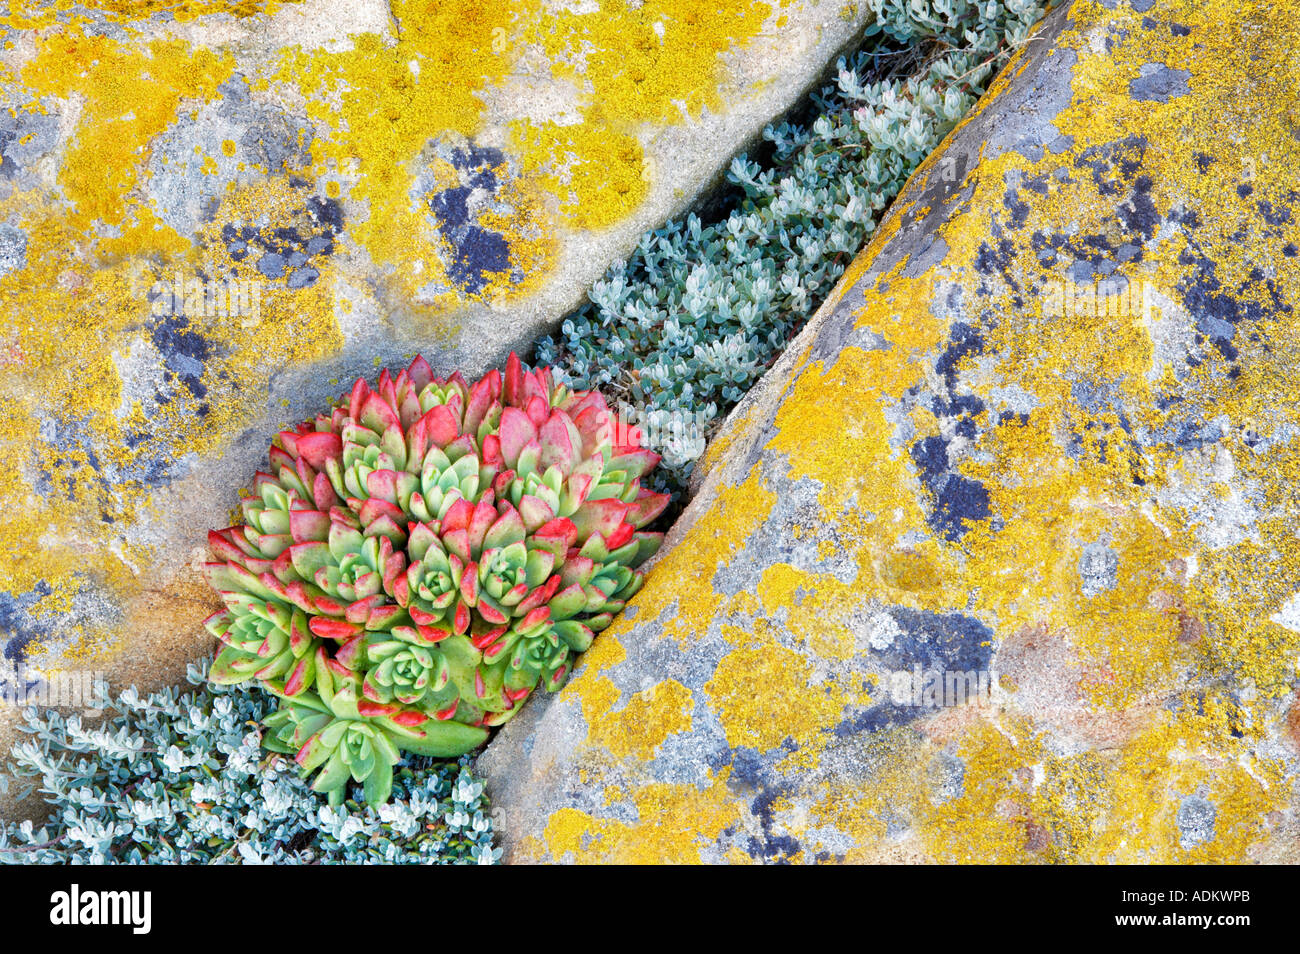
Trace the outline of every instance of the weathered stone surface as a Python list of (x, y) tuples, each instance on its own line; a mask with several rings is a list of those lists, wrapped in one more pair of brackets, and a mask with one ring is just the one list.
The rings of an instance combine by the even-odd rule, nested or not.
[[(921, 168), (843, 284), (719, 438), (694, 499), (632, 606), (595, 644), (572, 684), (551, 700), (537, 699), (481, 757), (513, 861), (1297, 861), (1298, 667), (1300, 652), (1300, 417), (1297, 87), (1297, 27), (1290, 10), (1269, 2), (1078, 1), (1053, 13), (972, 115)], [(988, 697), (963, 706), (898, 693), (891, 674), (913, 670), (990, 674)], [(1098, 305), (1079, 287), (1105, 278), (1127, 293)]]
[[(106, 667), (116, 685), (172, 680), (210, 645), (199, 624), (214, 602), (196, 573), (207, 528), (225, 525), (239, 489), (261, 465), (273, 431), (322, 410), (352, 377), (420, 349), (442, 372), (480, 373), (559, 318), (614, 259), (631, 251), (639, 235), (698, 197), (740, 147), (801, 94), (861, 29), (866, 12), (831, 0), (621, 3), (330, 0), (151, 3), (97, 1), (83, 4), (15, 3), (1, 21), (0, 84), (7, 109), (0, 118), (0, 409), (7, 462), (0, 499), (5, 535), (0, 551), (0, 640), (7, 660)], [(11, 721), (0, 713), (0, 746)], [(220, 308), (208, 285), (221, 280)]]

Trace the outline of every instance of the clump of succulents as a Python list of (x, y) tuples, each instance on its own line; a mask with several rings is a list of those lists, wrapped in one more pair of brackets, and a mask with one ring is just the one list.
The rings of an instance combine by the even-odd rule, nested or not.
[(260, 724), (277, 702), (265, 693), (207, 683), (206, 667), (190, 667), (190, 691), (167, 689), (144, 697), (131, 688), (111, 699), (96, 713), (23, 710), (25, 738), (13, 746), (10, 772), (19, 780), (32, 779), (51, 809), (47, 821), (0, 824), (0, 864), (492, 864), (500, 858), (483, 783), (474, 777), (466, 760), (432, 763), (406, 758), (394, 774), (392, 801), (374, 808), (351, 798), (333, 808), (300, 777), (291, 758), (263, 751)]
[(504, 375), (494, 370), (470, 386), (458, 373), (441, 380), (421, 357), (394, 377), (384, 370), (373, 389), (361, 378), (330, 412), (276, 436), (270, 451), (271, 472), (256, 474), (252, 494), (242, 501), (243, 524), (210, 533), (209, 543), (218, 560), (207, 564), (207, 578), (227, 605), (205, 624), (223, 643), (209, 677), (219, 685), (256, 681), (283, 702), (267, 720), (267, 748), (294, 755), (305, 775), (315, 772), (314, 788), (339, 802), (349, 782), (360, 783), (370, 804), (386, 802), (401, 752), (441, 758), (463, 755), (486, 740), (489, 728), (509, 721), (539, 684), (554, 692), (564, 684), (575, 660), (643, 583), (638, 567), (657, 550), (663, 534), (643, 530), (665, 507), (669, 498), (640, 486), (660, 456), (639, 446), (637, 432), (620, 427), (598, 391), (571, 391), (544, 369), (527, 370), (512, 353)]
[(727, 413), (767, 369), (825, 299), (913, 171), (961, 119), (1050, 5), (1042, 0), (866, 0), (874, 15), (858, 53), (839, 60), (836, 80), (812, 95), (810, 121), (773, 124), (765, 130), (763, 157), (738, 156), (727, 175), (734, 192), (719, 221), (704, 223), (694, 212), (643, 235), (636, 253), (613, 267), (590, 291), (590, 302), (565, 319), (557, 333), (537, 344), (537, 360), (554, 367), (577, 387), (602, 387), (618, 398), (629, 422), (642, 427), (665, 457), (652, 486), (681, 494), (713, 424)]

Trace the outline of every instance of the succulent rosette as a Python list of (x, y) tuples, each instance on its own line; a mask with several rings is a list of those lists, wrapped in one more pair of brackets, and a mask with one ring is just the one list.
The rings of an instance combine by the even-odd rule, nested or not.
[(482, 729), (460, 723), (439, 724), (436, 732), (416, 710), (392, 710), (370, 704), (359, 691), (356, 676), (335, 674), (324, 664), (314, 692), (297, 695), (265, 719), (269, 732), (263, 743), (271, 750), (293, 755), (306, 776), (319, 769), (312, 788), (327, 795), (332, 805), (341, 803), (349, 780), (362, 784), (365, 798), (371, 805), (386, 802), (391, 794), (394, 767), (402, 750), (431, 757), (448, 757), (459, 755), (480, 743)]
[(452, 757), (471, 750), (514, 714), (539, 684), (554, 692), (564, 684), (575, 660), (643, 583), (638, 567), (659, 547), (663, 534), (645, 531), (669, 500), (640, 486), (660, 458), (617, 425), (601, 393), (556, 385), (547, 369), (526, 370), (512, 353), (503, 377), (496, 369), (469, 386), (459, 374), (439, 380), (421, 357), (394, 377), (384, 370), (373, 389), (361, 378), (328, 414), (277, 435), (270, 450), (271, 473), (257, 473), (251, 494), (240, 503), (244, 523), (208, 534), (216, 560), (207, 564), (207, 577), (227, 606), (206, 623), (223, 644), (210, 677), (221, 684), (255, 680), (285, 701), (272, 720), (267, 745), (295, 752), (306, 775), (317, 770), (316, 787), (340, 798), (349, 780), (363, 784), (368, 801), (385, 801), (398, 750)]

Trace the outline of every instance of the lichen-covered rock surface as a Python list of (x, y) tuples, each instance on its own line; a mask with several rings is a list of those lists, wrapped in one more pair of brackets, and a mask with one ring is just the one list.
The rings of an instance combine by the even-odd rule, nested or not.
[[(482, 757), (511, 861), (782, 861), (1196, 862), (1298, 861), (1300, 597), (1300, 267), (1297, 25), (1292, 11), (1269, 0), (1211, 3), (1168, 0), (1075, 0), (1052, 14), (969, 119), (915, 175), (868, 251), (716, 442), (694, 499), (625, 615), (597, 640), (568, 689), (512, 722)], [(931, 672), (975, 677), (968, 705), (932, 688)]]
[[(274, 431), (325, 409), (343, 382), (418, 349), (436, 357), (437, 371), (477, 375), (530, 343), (576, 303), (611, 262), (631, 252), (642, 232), (681, 210), (714, 181), (731, 156), (816, 80), (870, 14), (832, 0), (667, 0), (594, 3), (366, 0), (128, 2), (9, 3), (0, 19), (0, 376), (0, 412), (7, 461), (0, 484), (0, 646), (7, 661), (107, 668), (112, 684), (172, 682), (211, 642), (198, 624), (213, 604), (199, 576), (205, 529), (224, 525)], [(0, 713), (0, 744), (14, 720)]]

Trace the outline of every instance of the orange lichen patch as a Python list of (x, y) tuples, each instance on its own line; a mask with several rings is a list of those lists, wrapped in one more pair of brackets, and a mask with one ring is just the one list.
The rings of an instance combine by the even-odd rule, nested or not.
[[(301, 366), (336, 352), (344, 344), (335, 315), (333, 281), (337, 268), (327, 256), (311, 260), (322, 274), (308, 289), (289, 289), (282, 283), (265, 281), (249, 259), (235, 260), (219, 236), (225, 227), (261, 226), (268, 231), (305, 219), (305, 207), (313, 195), (312, 190), (294, 186), (281, 176), (229, 192), (217, 215), (200, 233), (200, 246), (205, 250), (207, 269), (212, 273), (248, 282), (259, 300), (256, 316), (207, 316), (196, 324), (228, 356), (227, 366), (244, 385), (221, 410), (233, 419), (239, 414), (253, 414), (268, 377), (279, 366)], [(266, 361), (267, 355), (275, 355), (274, 363)]]
[[(1246, 849), (1264, 833), (1267, 814), (1286, 802), (1275, 763), (1252, 759), (1249, 769), (1239, 761), (1227, 731), (1224, 712), (1210, 707), (1206, 716), (1167, 720), (1165, 724), (1143, 733), (1127, 744), (1106, 780), (1111, 797), (1105, 825), (1088, 847), (1088, 859), (1116, 863), (1140, 863), (1158, 860), (1179, 863), (1240, 863), (1247, 860)], [(1182, 845), (1177, 818), (1182, 798), (1195, 795), (1203, 796), (1217, 808), (1212, 838), (1201, 844)], [(1205, 739), (1205, 722), (1220, 723)]]
[(637, 207), (647, 194), (648, 184), (642, 172), (643, 151), (640, 143), (634, 136), (604, 128), (596, 135), (586, 126), (563, 126), (553, 123), (536, 124), (521, 120), (512, 127), (512, 144), (523, 157), (523, 170), (550, 192), (561, 198), (559, 209), (573, 227), (587, 229), (604, 227), (619, 221)]
[(612, 681), (607, 677), (593, 677), (574, 684), (581, 686), (580, 695), (584, 718), (589, 726), (612, 708), (620, 697), (620, 692)]
[[(1270, 696), (1285, 696), (1293, 690), (1300, 654), (1300, 634), (1270, 619), (1280, 607), (1278, 593), (1295, 592), (1295, 534), (1290, 527), (1282, 534), (1274, 527), (1267, 546), (1248, 542), (1209, 555), (1198, 567), (1199, 584), (1190, 591), (1188, 611), (1208, 630), (1208, 638), (1197, 645), (1203, 665), (1211, 672), (1230, 671), (1248, 676), (1259, 690)], [(1279, 562), (1279, 551), (1292, 559)], [(1231, 601), (1222, 599), (1226, 592)]]
[[(968, 581), (978, 584), (981, 603), (995, 610), (1002, 626), (1016, 628), (1047, 617), (1074, 634), (1074, 642), (1111, 670), (1128, 675), (1122, 683), (1094, 684), (1098, 697), (1111, 705), (1131, 705), (1137, 692), (1164, 683), (1180, 654), (1177, 641), (1183, 581), (1169, 578), (1164, 564), (1184, 552), (1140, 511), (1114, 508), (1107, 466), (1093, 468), (1062, 455), (1050, 425), (1036, 415), (1028, 425), (1008, 424), (992, 433), (992, 463), (970, 469), (990, 490), (992, 507), (1004, 520), (997, 533), (978, 527), (965, 537), (971, 554), (966, 567)], [(1117, 556), (1118, 584), (1091, 597), (1081, 595), (1079, 549), (1104, 534)], [(996, 474), (1023, 475), (1013, 483), (996, 480)], [(1163, 602), (1156, 598), (1157, 591), (1173, 594)]]
[(674, 680), (666, 680), (632, 696), (622, 709), (599, 711), (593, 706), (589, 708), (584, 698), (584, 715), (590, 728), (586, 745), (602, 747), (617, 758), (651, 759), (669, 735), (690, 730), (692, 724), (691, 713), (694, 703), (691, 691)]
[[(882, 350), (844, 349), (833, 365), (818, 372), (812, 367), (799, 377), (776, 417), (778, 432), (767, 447), (787, 454), (790, 466), (786, 479), (793, 481), (809, 476), (823, 485), (819, 496), (824, 508), (841, 508), (844, 497), (857, 498), (862, 509), (878, 514), (896, 493), (899, 474), (889, 461), (888, 435), (879, 397), (908, 389), (918, 374), (903, 361), (903, 346)], [(825, 428), (817, 420), (797, 417), (813, 398), (843, 407), (845, 427), (835, 429)], [(863, 380), (877, 381), (879, 390), (863, 387)], [(925, 332), (918, 327), (913, 342)], [(888, 336), (889, 329), (877, 329)]]
[(636, 809), (639, 821), (630, 823), (595, 817), (576, 809), (561, 809), (550, 817), (540, 840), (531, 839), (522, 852), (538, 859), (548, 858), (581, 863), (605, 863), (628, 864), (701, 863), (700, 850), (715, 841), (724, 830), (739, 818), (738, 809), (720, 778), (704, 790), (689, 785), (649, 784), (638, 789), (630, 798)]
[(1040, 757), (1041, 744), (1024, 725), (1010, 726), (980, 722), (962, 738), (958, 752), (965, 765), (962, 794), (936, 805), (926, 798), (916, 802), (922, 813), (919, 829), (930, 856), (940, 862), (1010, 863), (1021, 859), (1026, 847), (1027, 835), (1023, 820), (1027, 812), (1027, 795), (1023, 778), (1017, 776), (1016, 770), (1034, 763)]
[(557, 17), (552, 30), (548, 22), (538, 26), (535, 35), (552, 59), (560, 62), (557, 71), (591, 87), (592, 102), (606, 104), (610, 115), (622, 120), (662, 122), (699, 115), (705, 107), (721, 107), (719, 56), (756, 35), (773, 11), (773, 4), (756, 0), (723, 0), (705, 5), (689, 0), (662, 0), (653, 4), (614, 3), (609, 9), (587, 12), (566, 11)]
[(703, 455), (695, 465), (695, 472), (703, 472), (711, 470), (726, 459), (728, 450), (732, 447), (736, 439), (752, 428), (755, 410), (754, 406), (741, 404), (726, 420), (717, 433), (709, 442)]
[(616, 636), (607, 632), (601, 636), (583, 656), (582, 661), (584, 671), (594, 675), (611, 668), (624, 661), (627, 657), (626, 650)]
[(767, 567), (763, 572), (758, 591), (764, 614), (770, 618), (786, 607), (797, 612), (789, 622), (792, 630), (806, 640), (808, 649), (818, 657), (828, 659), (849, 659), (855, 654), (854, 638), (843, 617), (851, 605), (846, 598), (850, 588), (829, 575), (814, 575), (800, 572), (788, 564), (780, 563)]
[(318, 142), (314, 157), (318, 174), (331, 168), (353, 170), (357, 176), (350, 198), (367, 203), (368, 217), (352, 226), (351, 234), (379, 265), (396, 268), (401, 286), (408, 296), (425, 283), (438, 280), (437, 263), (446, 257), (445, 246), (431, 215), (412, 191), (422, 155), (433, 139), (472, 135), (479, 130), (483, 104), (480, 94), (486, 85), (500, 79), (511, 63), (511, 46), (499, 39), (515, 18), (531, 16), (532, 6), (510, 9), (463, 0), (434, 4), (397, 0), (391, 14), (402, 28), (394, 44), (373, 33), (356, 36), (350, 50), (287, 50), (274, 81), (292, 85), (306, 98), (306, 114), (331, 130), (328, 137)]
[(529, 170), (544, 173), (544, 180), (561, 200), (560, 209), (573, 226), (591, 229), (620, 221), (642, 201), (651, 179), (636, 132), (645, 123), (676, 123), (697, 118), (706, 107), (721, 108), (722, 54), (754, 37), (772, 13), (773, 5), (755, 0), (725, 0), (702, 9), (694, 0), (666, 0), (652, 4), (615, 3), (597, 10), (544, 16), (523, 25), (522, 41), (541, 45), (552, 63), (551, 74), (583, 91), (583, 121), (576, 125), (517, 123), (513, 133)]
[(302, 0), (28, 0), (9, 4), (8, 14), (0, 18), (0, 24), (13, 29), (38, 29), (59, 22), (77, 19), (89, 21), (88, 10), (114, 21), (136, 21), (165, 12), (178, 22), (185, 22), (206, 15), (225, 14), (240, 18), (273, 13), (277, 7), (298, 3)]
[[(168, 229), (153, 230), (138, 224), (152, 220), (144, 207), (114, 211), (138, 223), (105, 242), (109, 265), (89, 253), (73, 214), (20, 193), (3, 202), (3, 211), (16, 215), (28, 236), (27, 266), (0, 280), (0, 301), (10, 318), (9, 338), (24, 360), (0, 367), (0, 381), (12, 397), (8, 441), (19, 466), (5, 472), (6, 545), (0, 555), (0, 590), (22, 594), (43, 583), (51, 590), (31, 611), (38, 616), (71, 609), (87, 582), (129, 605), (141, 584), (137, 575), (157, 562), (147, 545), (122, 541), (120, 531), (156, 509), (149, 482), (132, 474), (149, 474), (157, 461), (211, 450), (259, 410), (272, 367), (266, 357), (307, 362), (340, 345), (328, 283), (292, 294), (233, 263), (213, 233), (205, 243), (209, 260), (197, 264), (191, 244)], [(240, 274), (255, 285), (259, 304), (256, 316), (236, 316), (191, 309), (174, 330), (208, 355), (192, 391), (173, 380), (166, 403), (144, 408), (139, 397), (126, 399), (116, 365), (138, 347), (153, 355), (150, 290), (172, 286), (176, 275), (193, 282), (200, 266), (209, 274)], [(214, 231), (242, 208), (261, 214), (293, 199), (285, 182), (277, 180), (231, 196)], [(58, 640), (100, 647), (115, 634), (58, 632)], [(91, 197), (87, 206), (109, 215), (112, 206)], [(176, 504), (169, 492), (163, 505), (168, 513)], [(42, 427), (56, 438), (41, 439)]]
[(823, 729), (834, 724), (850, 702), (865, 701), (860, 694), (829, 681), (821, 684), (812, 682), (812, 668), (804, 656), (756, 633), (749, 639), (728, 626), (730, 641), (742, 644), (723, 658), (705, 689), (722, 724), (728, 743), (734, 748), (745, 747), (764, 752), (777, 748), (788, 739), (801, 743), (812, 743)]
[(499, 188), (498, 199), (509, 212), (487, 211), (479, 216), (479, 225), (490, 232), (509, 237), (509, 269), (488, 277), (488, 290), (483, 295), (505, 300), (521, 297), (542, 287), (559, 251), (559, 243), (548, 209), (549, 195), (541, 184), (527, 177), (507, 179)]
[[(760, 523), (775, 501), (775, 496), (762, 485), (761, 477), (755, 473), (739, 487), (724, 489), (714, 506), (700, 516), (691, 533), (701, 544), (708, 540), (711, 545), (673, 548), (664, 554), (648, 572), (646, 586), (638, 596), (636, 619), (666, 617), (664, 633), (687, 645), (704, 632), (717, 604), (712, 582), (716, 573), (738, 555), (745, 539)], [(607, 632), (622, 636), (634, 627), (634, 618), (626, 614), (619, 617)], [(676, 612), (665, 613), (674, 603)], [(657, 579), (667, 584), (651, 585)]]
[[(143, 484), (125, 475), (109, 486), (100, 474), (109, 465), (130, 474), (139, 456), (125, 445), (126, 428), (139, 426), (139, 414), (118, 419), (123, 397), (112, 354), (148, 316), (146, 272), (190, 247), (140, 203), (136, 176), (151, 140), (174, 120), (183, 101), (208, 98), (233, 69), (233, 60), (175, 42), (156, 41), (137, 50), (73, 26), (41, 36), (34, 56), (12, 80), (22, 82), (34, 97), (67, 97), (80, 104), (76, 126), (58, 173), (61, 198), (16, 193), (4, 200), (3, 209), (27, 234), (27, 265), (0, 280), (0, 294), (13, 347), (23, 358), (0, 369), (4, 390), (15, 397), (7, 419), (26, 436), (12, 447), (17, 462), (4, 492), (8, 544), (0, 550), (0, 589), (22, 594), (42, 582), (51, 589), (33, 611), (42, 614), (68, 609), (86, 581), (123, 594), (131, 592), (137, 567), (150, 563), (143, 548), (113, 540), (110, 522), (130, 522), (143, 498)], [(70, 428), (73, 436), (47, 442), (36, 439), (43, 419), (47, 428)], [(180, 401), (171, 418), (182, 438), (189, 421)], [(50, 487), (38, 497), (32, 481), (43, 472)], [(40, 98), (19, 107), (19, 112), (43, 112)], [(151, 425), (165, 433), (170, 421), (162, 414)], [(97, 240), (92, 224), (116, 228)]]
[(622, 694), (609, 678), (599, 674), (616, 666), (627, 657), (617, 637), (603, 633), (583, 659), (584, 677), (573, 682), (573, 691), (578, 697), (589, 734), (583, 746), (590, 748), (603, 748), (616, 757), (648, 759), (670, 734), (689, 730), (691, 725), (692, 695), (687, 688), (672, 680), (665, 681), (633, 695), (623, 707), (614, 709)]
[[(56, 254), (42, 254), (41, 244), (65, 235), (63, 222), (47, 221), (30, 229), (28, 282), (34, 273), (48, 275), (48, 283), (17, 284), (12, 274), (0, 287), (0, 296), (11, 319), (10, 331), (25, 361), (0, 369), (0, 386), (8, 396), (4, 437), (15, 466), (7, 468), (4, 484), (5, 540), (0, 549), (0, 589), (24, 594), (43, 582), (51, 589), (35, 612), (46, 613), (68, 610), (88, 575), (114, 587), (126, 585), (132, 576), (126, 561), (101, 549), (96, 526), (102, 516), (119, 520), (133, 514), (132, 481), (124, 480), (110, 491), (95, 473), (106, 462), (95, 446), (120, 434), (113, 412), (121, 404), (118, 378), (103, 341), (108, 329), (126, 326), (132, 310), (123, 304), (130, 291), (121, 276), (109, 270), (86, 268), (73, 273)], [(66, 438), (42, 442), (41, 430), (61, 427), (74, 429)], [(38, 496), (35, 482), (44, 474), (49, 485), (45, 496)]]
[(1286, 731), (1294, 748), (1300, 753), (1300, 701), (1290, 707), (1285, 716), (1284, 723)]
[[(140, 241), (148, 243), (155, 221), (127, 214), (139, 203), (130, 196), (138, 181), (140, 155), (150, 141), (175, 120), (179, 106), (185, 100), (212, 98), (218, 85), (232, 74), (235, 60), (229, 55), (220, 56), (180, 41), (154, 41), (142, 47), (130, 47), (103, 35), (88, 35), (77, 25), (42, 36), (37, 55), (23, 66), (16, 78), (36, 96), (77, 97), (82, 103), (76, 137), (66, 151), (58, 181), (71, 205), (70, 226), (82, 232), (97, 220), (110, 225), (128, 224), (141, 229)], [(23, 108), (29, 111), (42, 111), (39, 100)]]
[[(34, 614), (50, 614), (72, 610), (82, 585), (93, 582), (112, 588), (128, 588), (133, 576), (124, 560), (98, 554), (95, 541), (78, 534), (66, 515), (80, 506), (97, 506), (101, 501), (100, 490), (87, 486), (83, 478), (88, 462), (85, 450), (73, 450), (64, 459), (68, 474), (60, 475), (59, 488), (66, 495), (62, 504), (52, 507), (39, 500), (17, 466), (6, 468), (0, 486), (3, 499), (10, 502), (0, 523), (0, 590), (12, 593), (27, 593), (43, 583), (50, 589), (31, 609)], [(36, 426), (18, 400), (5, 399), (0, 405), (5, 414), (0, 430), (0, 439), (15, 459), (22, 459), (22, 449), (37, 446)], [(49, 468), (55, 461), (47, 451), (42, 462)], [(64, 637), (78, 635), (65, 632)]]
[[(512, 143), (527, 181), (544, 191), (571, 226), (595, 229), (621, 220), (642, 202), (650, 179), (639, 135), (642, 124), (688, 122), (706, 106), (720, 106), (721, 54), (755, 36), (773, 8), (753, 0), (732, 0), (705, 13), (690, 0), (651, 5), (616, 4), (594, 12), (555, 11), (534, 1), (498, 10), (458, 0), (433, 7), (412, 2), (395, 2), (392, 16), (400, 27), (395, 43), (370, 35), (355, 37), (352, 50), (287, 52), (274, 81), (290, 84), (306, 97), (308, 114), (332, 131), (315, 156), (318, 169), (350, 167), (359, 173), (350, 197), (369, 204), (369, 215), (352, 233), (378, 264), (392, 266), (407, 293), (439, 278), (434, 263), (449, 256), (433, 222), (411, 189), (431, 140), (474, 135), (479, 129), (485, 91), (505, 81), (523, 48), (543, 51), (555, 80), (568, 80), (578, 92), (579, 123), (516, 121), (511, 124)], [(549, 262), (553, 253), (543, 239), (555, 226), (542, 220), (539, 204), (525, 202), (499, 225), (512, 250), (513, 271), (529, 275), (539, 261)], [(521, 290), (498, 280), (485, 295)]]

